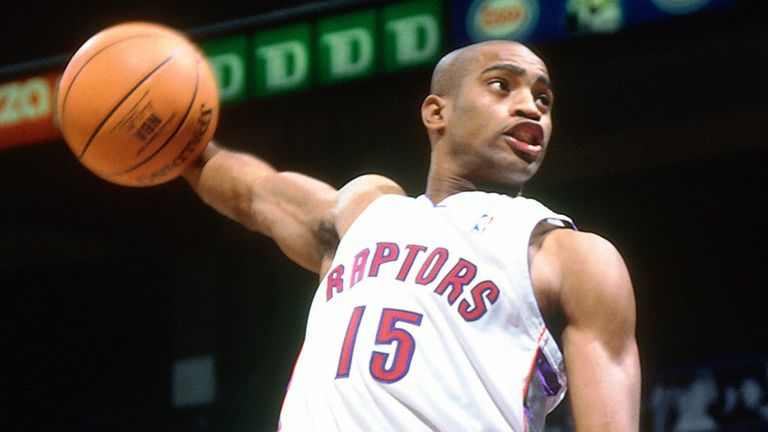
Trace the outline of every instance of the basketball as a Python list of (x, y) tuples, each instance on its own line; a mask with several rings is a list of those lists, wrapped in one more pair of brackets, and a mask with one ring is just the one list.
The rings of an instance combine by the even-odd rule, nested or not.
[(98, 176), (112, 183), (127, 186), (151, 186), (167, 182), (180, 176), (202, 151), (213, 136), (217, 125), (219, 110), (218, 90), (213, 72), (204, 55), (184, 34), (160, 24), (144, 22), (128, 22), (109, 27), (92, 36), (77, 50), (68, 63), (58, 83), (56, 94), (56, 122), (69, 148), (83, 165)]

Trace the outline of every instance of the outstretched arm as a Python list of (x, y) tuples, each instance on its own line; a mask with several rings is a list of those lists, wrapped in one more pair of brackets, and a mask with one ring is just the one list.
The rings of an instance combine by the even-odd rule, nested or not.
[(573, 419), (577, 431), (638, 431), (639, 417), (641, 378), (639, 358), (635, 335), (636, 314), (633, 288), (624, 261), (611, 243), (597, 235), (567, 230), (555, 230), (545, 241), (556, 250), (560, 271), (560, 291), (559, 306), (567, 322), (562, 337)]
[(268, 163), (250, 154), (225, 149), (211, 142), (197, 161), (183, 175), (202, 199), (216, 210), (250, 229), (271, 237), (288, 257), (301, 266), (320, 275), (324, 274), (332, 259), (340, 239), (361, 212), (374, 200), (383, 194), (404, 194), (401, 187), (386, 177), (371, 174), (357, 177), (338, 190), (324, 182), (302, 174), (291, 172), (279, 172)]
[(273, 238), (282, 251), (291, 259), (306, 269), (319, 273), (324, 259), (334, 252), (338, 239), (334, 225), (334, 211), (338, 197), (336, 189), (325, 183), (302, 174), (287, 172), (279, 172), (266, 162), (252, 155), (222, 148), (211, 142), (196, 163), (185, 172), (184, 176), (203, 201), (218, 211), (248, 228)]

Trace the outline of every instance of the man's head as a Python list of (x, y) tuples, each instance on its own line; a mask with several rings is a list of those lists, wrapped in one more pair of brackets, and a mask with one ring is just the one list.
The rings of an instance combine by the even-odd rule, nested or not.
[(446, 55), (436, 64), (431, 83), (431, 93), (422, 104), (422, 119), (428, 131), (432, 148), (432, 171), (439, 170), (439, 174), (476, 184), (489, 182), (509, 186), (520, 186), (536, 172), (542, 161), (552, 130), (551, 113), (553, 94), (546, 66), (543, 61), (524, 45), (510, 41), (487, 41), (458, 49)]

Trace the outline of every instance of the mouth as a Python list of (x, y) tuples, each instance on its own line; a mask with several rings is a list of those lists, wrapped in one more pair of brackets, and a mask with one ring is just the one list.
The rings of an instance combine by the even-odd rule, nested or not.
[(532, 121), (524, 121), (505, 131), (503, 135), (509, 146), (522, 158), (530, 163), (534, 162), (543, 151), (543, 146), (542, 146), (544, 134), (543, 128), (537, 123)]

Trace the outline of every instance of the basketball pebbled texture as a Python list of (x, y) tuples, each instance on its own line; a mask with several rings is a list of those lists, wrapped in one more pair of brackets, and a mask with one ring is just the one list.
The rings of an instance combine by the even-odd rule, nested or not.
[(214, 134), (218, 120), (219, 108), (218, 90), (213, 72), (204, 56), (191, 41), (178, 31), (158, 24), (137, 22), (119, 24), (97, 33), (78, 49), (68, 64), (59, 82), (56, 101), (56, 115), (57, 123), (69, 147), (82, 164), (101, 178), (117, 184), (129, 186), (151, 186), (169, 181), (179, 176), (194, 160)]

